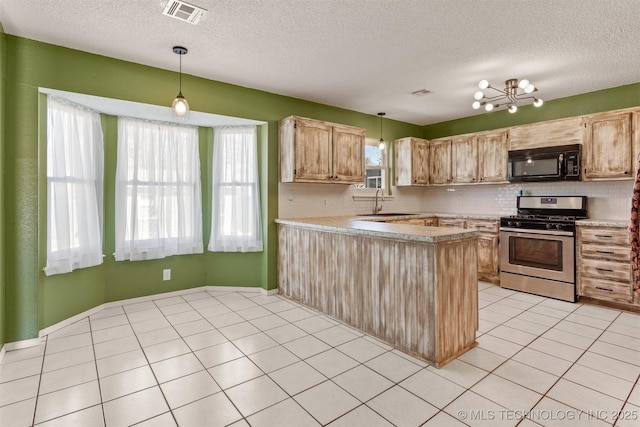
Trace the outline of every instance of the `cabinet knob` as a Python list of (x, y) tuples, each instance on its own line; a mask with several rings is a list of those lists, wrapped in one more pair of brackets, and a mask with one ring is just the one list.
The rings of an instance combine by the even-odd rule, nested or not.
[(624, 174), (629, 174), (629, 171), (624, 171)]

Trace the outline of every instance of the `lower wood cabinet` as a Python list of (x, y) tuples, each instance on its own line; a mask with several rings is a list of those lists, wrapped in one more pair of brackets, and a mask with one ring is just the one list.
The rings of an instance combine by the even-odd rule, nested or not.
[(478, 275), (479, 279), (495, 284), (499, 284), (499, 221), (489, 220), (467, 220), (466, 224), (469, 229), (476, 229), (480, 232), (478, 236)]
[(499, 284), (499, 221), (495, 220), (465, 219), (457, 218), (438, 218), (438, 225), (442, 227), (455, 227), (471, 229), (476, 229), (480, 232), (478, 236), (477, 254), (478, 258), (478, 279), (492, 283)]
[(632, 303), (634, 298), (633, 291), (629, 234), (626, 228), (601, 227), (583, 226), (577, 225), (577, 289), (578, 295), (615, 303)]

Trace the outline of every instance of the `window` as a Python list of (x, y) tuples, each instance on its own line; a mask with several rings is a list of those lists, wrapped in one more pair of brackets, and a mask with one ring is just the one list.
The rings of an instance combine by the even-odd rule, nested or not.
[(201, 199), (200, 166), (198, 154), (198, 127), (155, 122), (121, 117), (118, 121), (118, 153), (116, 175), (116, 247), (115, 260), (137, 260), (162, 258), (173, 255), (203, 253)]
[(210, 251), (231, 252), (257, 252), (263, 250), (258, 181), (257, 154), (257, 139), (255, 126), (244, 126), (240, 127), (218, 127), (214, 129), (214, 141), (212, 191), (212, 223), (210, 240), (208, 248)]
[(99, 113), (87, 109), (60, 99), (49, 96), (47, 100), (47, 258), (44, 270), (46, 275), (67, 273), (79, 268), (83, 268), (102, 264), (102, 201), (103, 171), (103, 137)]
[(359, 189), (379, 189), (386, 190), (387, 186), (387, 152), (388, 148), (384, 149), (380, 149), (378, 140), (371, 138), (366, 138), (365, 143), (365, 180), (364, 184), (358, 184), (354, 186)]

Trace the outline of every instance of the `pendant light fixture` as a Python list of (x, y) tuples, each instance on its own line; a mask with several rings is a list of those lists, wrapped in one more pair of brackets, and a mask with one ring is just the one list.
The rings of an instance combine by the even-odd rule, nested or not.
[(378, 147), (380, 150), (384, 150), (386, 146), (386, 144), (383, 138), (382, 133), (382, 120), (386, 113), (382, 112), (381, 112), (377, 114), (380, 118), (380, 138)]
[(175, 117), (182, 118), (187, 118), (189, 115), (189, 105), (187, 101), (184, 97), (181, 91), (182, 76), (181, 67), (182, 55), (188, 54), (188, 49), (184, 47), (178, 46), (173, 46), (173, 52), (179, 55), (180, 59), (180, 68), (179, 77), (180, 81), (179, 92), (177, 96), (174, 100), (172, 104), (172, 110)]

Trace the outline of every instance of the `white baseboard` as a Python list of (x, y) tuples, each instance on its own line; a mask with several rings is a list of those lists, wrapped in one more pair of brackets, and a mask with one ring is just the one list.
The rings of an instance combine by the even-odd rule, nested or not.
[(3, 347), (7, 351), (17, 350), (31, 347), (40, 345), (42, 342), (42, 338), (32, 338), (34, 339), (23, 340), (9, 343), (5, 343)]
[(156, 300), (159, 296), (164, 298), (206, 291), (214, 291), (218, 292), (222, 291), (231, 292), (260, 293), (263, 295), (274, 295), (278, 293), (278, 289), (266, 290), (260, 287), (244, 287), (222, 286), (201, 286), (201, 287), (175, 291), (134, 298), (104, 303), (45, 328), (39, 331), (39, 338), (18, 341), (10, 343), (5, 343), (0, 349), (0, 362), (2, 362), (5, 352), (40, 345), (43, 337), (57, 331), (78, 321), (95, 314), (104, 309), (109, 308)]

